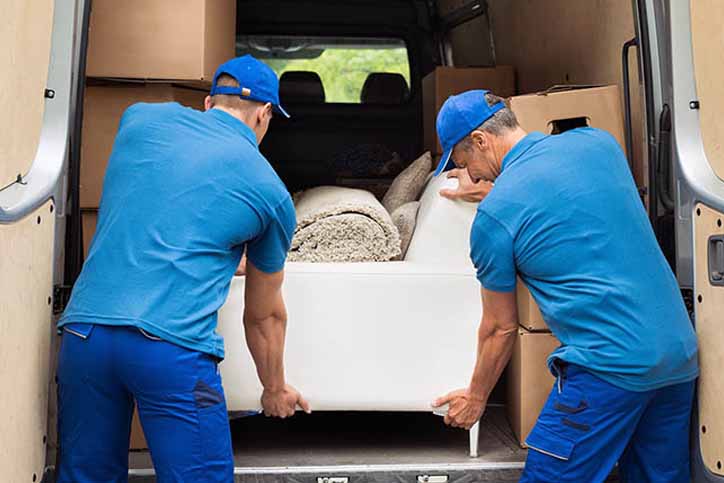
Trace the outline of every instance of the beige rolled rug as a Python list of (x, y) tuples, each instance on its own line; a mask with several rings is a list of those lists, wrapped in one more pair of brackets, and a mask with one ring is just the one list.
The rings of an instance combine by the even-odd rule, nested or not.
[(387, 211), (373, 195), (367, 191), (341, 187), (323, 186), (308, 190), (296, 196), (296, 212), (298, 224), (292, 242), (289, 258), (290, 262), (373, 262), (388, 261), (401, 254), (399, 233)]

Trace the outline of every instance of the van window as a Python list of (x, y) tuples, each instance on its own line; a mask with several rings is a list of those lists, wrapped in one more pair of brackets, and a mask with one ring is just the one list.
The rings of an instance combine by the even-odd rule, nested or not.
[(269, 65), (280, 78), (280, 90), (281, 102), (289, 104), (303, 103), (307, 104), (320, 103), (402, 104), (409, 98), (410, 72), (407, 49), (403, 40), (378, 38), (347, 38), (251, 35), (237, 38), (237, 55), (251, 54)]

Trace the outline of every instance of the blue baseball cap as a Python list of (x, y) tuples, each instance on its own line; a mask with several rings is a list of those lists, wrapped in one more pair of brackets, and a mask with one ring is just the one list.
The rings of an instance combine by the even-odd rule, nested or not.
[(451, 96), (446, 100), (438, 114), (436, 122), (436, 128), (444, 154), (433, 176), (437, 176), (448, 167), (454, 147), (470, 133), (499, 111), (505, 107), (504, 102), (499, 102), (492, 106), (489, 106), (485, 96), (490, 91), (484, 90), (471, 90), (457, 95)]
[[(279, 95), (279, 81), (273, 70), (264, 63), (247, 54), (230, 60), (218, 67), (213, 79), (210, 95), (237, 95), (244, 100), (251, 100), (266, 103), (271, 103), (275, 111), (289, 118), (289, 114), (280, 106)], [(225, 86), (217, 86), (217, 80), (222, 74), (226, 74), (237, 80), (239, 87)]]

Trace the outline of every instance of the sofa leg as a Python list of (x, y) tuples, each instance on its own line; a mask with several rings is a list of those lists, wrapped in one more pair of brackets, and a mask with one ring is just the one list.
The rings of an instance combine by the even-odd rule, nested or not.
[(471, 458), (477, 458), (478, 456), (479, 429), (480, 425), (480, 420), (469, 430), (469, 446), (470, 454), (469, 452)]

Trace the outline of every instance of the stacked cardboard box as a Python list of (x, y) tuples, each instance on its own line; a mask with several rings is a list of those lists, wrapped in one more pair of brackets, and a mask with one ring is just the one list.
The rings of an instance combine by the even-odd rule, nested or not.
[(624, 133), (620, 94), (617, 85), (580, 88), (573, 86), (561, 86), (544, 92), (515, 96), (510, 99), (510, 106), (523, 129), (529, 132), (538, 131), (548, 134), (556, 134), (571, 128), (586, 126), (597, 128), (607, 131), (616, 138), (623, 150), (624, 144)]
[[(517, 303), (520, 328), (518, 332), (513, 355), (507, 372), (508, 414), (513, 430), (521, 446), (525, 448), (525, 440), (532, 429), (553, 385), (554, 379), (546, 364), (547, 357), (560, 344), (550, 331), (532, 295), (519, 278), (517, 286)], [(623, 146), (623, 125), (619, 92), (616, 85), (592, 88), (555, 90), (551, 92), (517, 96), (510, 98), (510, 105), (523, 129), (527, 131), (539, 131), (549, 134), (556, 134), (575, 127), (584, 126), (596, 127), (608, 131)]]
[(549, 354), (558, 347), (559, 341), (549, 332), (531, 332), (521, 327), (518, 331), (512, 356), (507, 371), (507, 404), (509, 420), (514, 433), (521, 447), (526, 447), (525, 440), (532, 429), (554, 383), (554, 379), (547, 366), (546, 361)]
[(92, 77), (139, 79), (155, 79), (181, 81), (210, 81), (218, 65), (232, 57), (235, 50), (236, 0), (123, 0), (94, 0), (90, 20), (86, 75)]
[[(86, 74), (89, 78), (84, 101), (81, 156), (80, 204), (82, 215), (84, 253), (87, 255), (95, 229), (104, 175), (120, 119), (126, 108), (137, 102), (178, 102), (183, 105), (201, 110), (216, 67), (235, 55), (236, 0), (128, 0), (121, 2), (114, 0), (94, 0), (90, 21)], [(146, 442), (135, 412), (131, 438), (131, 449), (146, 448)]]

